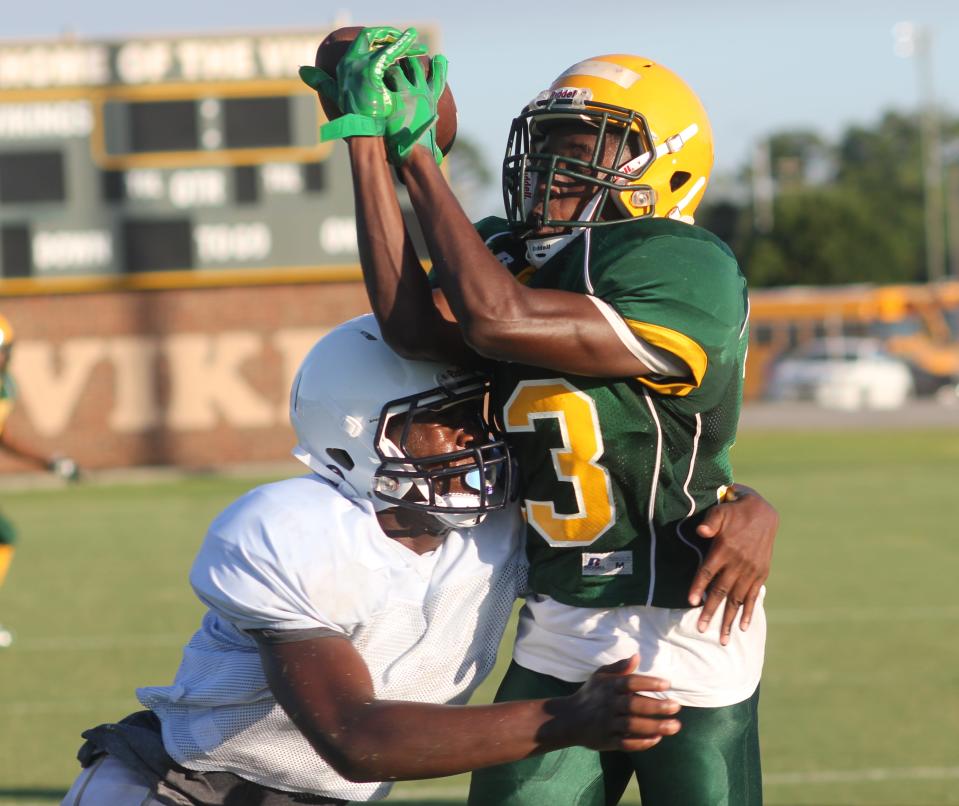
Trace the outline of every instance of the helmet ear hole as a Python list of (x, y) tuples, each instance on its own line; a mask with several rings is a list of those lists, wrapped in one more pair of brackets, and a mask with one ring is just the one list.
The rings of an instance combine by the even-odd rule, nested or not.
[(343, 467), (348, 471), (350, 471), (354, 468), (355, 464), (350, 455), (346, 450), (335, 448), (326, 448), (325, 451), (336, 463)]
[(670, 188), (672, 192), (675, 192), (688, 182), (691, 177), (690, 172), (678, 171), (673, 173), (670, 179)]

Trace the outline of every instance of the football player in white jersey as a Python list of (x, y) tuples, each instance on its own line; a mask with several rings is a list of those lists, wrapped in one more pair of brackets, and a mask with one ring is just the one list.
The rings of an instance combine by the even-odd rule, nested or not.
[(343, 803), (384, 798), (394, 780), (448, 775), (577, 744), (601, 750), (642, 750), (679, 730), (676, 702), (638, 694), (665, 691), (668, 681), (634, 674), (636, 656), (598, 670), (578, 692), (567, 697), (477, 706), (462, 706), (490, 670), (515, 599), (524, 592), (525, 570), (519, 514), (511, 495), (513, 471), (509, 449), (485, 418), (487, 383), (484, 377), (435, 363), (401, 360), (385, 344), (370, 314), (341, 325), (317, 343), (300, 368), (291, 393), (291, 417), (299, 442), (294, 454), (313, 472), (251, 490), (214, 519), (190, 573), (191, 585), (208, 609), (171, 686), (139, 688), (136, 695), (147, 710), (85, 732), (79, 757), (84, 768), (62, 803), (66, 806), (255, 803), (264, 806)]

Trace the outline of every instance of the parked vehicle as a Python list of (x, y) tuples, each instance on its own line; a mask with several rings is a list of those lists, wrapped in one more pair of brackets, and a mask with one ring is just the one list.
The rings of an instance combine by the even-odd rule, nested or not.
[(848, 410), (871, 409), (894, 409), (903, 405), (914, 390), (912, 374), (906, 362), (887, 354), (878, 339), (868, 338), (836, 337), (813, 340), (795, 352), (787, 354), (777, 361), (773, 367), (767, 391), (768, 398), (782, 400), (812, 400), (824, 407)]
[(935, 283), (883, 285), (863, 284), (832, 286), (801, 286), (753, 289), (750, 293), (750, 339), (744, 395), (748, 399), (769, 389), (770, 374), (777, 357), (784, 352), (800, 349), (815, 339), (830, 338), (878, 338), (888, 353), (907, 362), (913, 371), (915, 396), (939, 396), (939, 388), (959, 382), (959, 279)]

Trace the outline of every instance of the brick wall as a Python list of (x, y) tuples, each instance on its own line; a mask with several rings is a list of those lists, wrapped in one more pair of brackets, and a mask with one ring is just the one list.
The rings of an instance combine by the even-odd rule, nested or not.
[[(0, 310), (13, 324), (17, 336), (10, 369), (19, 389), (18, 403), (7, 424), (10, 434), (43, 450), (69, 454), (87, 469), (162, 464), (195, 467), (278, 460), (287, 456), (295, 440), (286, 415), (290, 380), (304, 354), (320, 335), (342, 321), (369, 310), (362, 283), (339, 283), (138, 291), (8, 297), (0, 302)], [(0, 453), (0, 473), (25, 470), (25, 466)]]

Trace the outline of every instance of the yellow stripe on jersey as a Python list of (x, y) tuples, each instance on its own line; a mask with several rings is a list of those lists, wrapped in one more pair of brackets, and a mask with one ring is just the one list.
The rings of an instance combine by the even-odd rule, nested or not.
[(2, 585), (5, 579), (15, 551), (15, 547), (10, 544), (0, 544), (0, 585)]
[(535, 273), (536, 269), (532, 266), (528, 266), (515, 275), (515, 279), (521, 284), (528, 285), (532, 277)]
[(705, 375), (708, 362), (707, 354), (697, 342), (682, 333), (663, 326), (626, 319), (624, 320), (634, 335), (652, 345), (667, 351), (682, 360), (689, 369), (689, 380), (671, 380), (660, 383), (646, 377), (640, 377), (636, 379), (660, 394), (684, 396), (700, 386)]
[(0, 434), (3, 433), (6, 422), (13, 408), (13, 400), (8, 398), (0, 398)]

